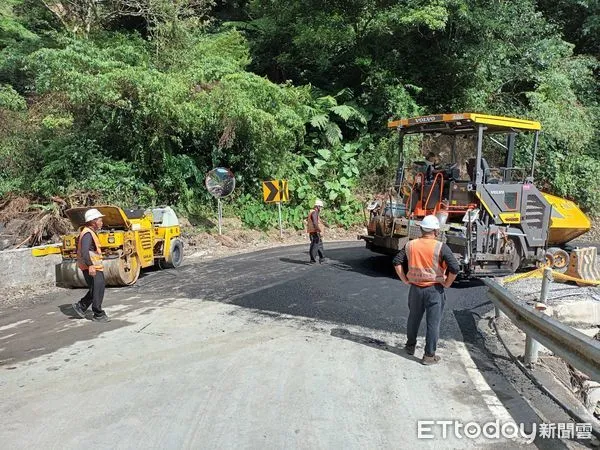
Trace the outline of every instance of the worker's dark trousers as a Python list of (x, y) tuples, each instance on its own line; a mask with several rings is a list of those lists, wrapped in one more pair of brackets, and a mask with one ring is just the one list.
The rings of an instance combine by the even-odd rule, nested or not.
[(319, 233), (309, 233), (311, 243), (309, 251), (310, 255), (310, 261), (315, 263), (318, 253), (319, 260), (323, 260), (324, 256), (322, 239)]
[(437, 285), (426, 287), (419, 287), (411, 284), (408, 297), (409, 315), (407, 325), (407, 346), (415, 346), (419, 328), (424, 312), (426, 315), (426, 321), (427, 325), (425, 354), (429, 356), (435, 355), (439, 333), (440, 325), (445, 302), (445, 295), (443, 286)]
[(84, 277), (89, 289), (85, 296), (80, 301), (80, 306), (85, 311), (92, 304), (92, 310), (95, 316), (101, 316), (106, 313), (102, 310), (102, 305), (105, 288), (105, 279), (102, 271), (97, 271), (95, 277), (90, 276), (87, 270), (83, 271)]

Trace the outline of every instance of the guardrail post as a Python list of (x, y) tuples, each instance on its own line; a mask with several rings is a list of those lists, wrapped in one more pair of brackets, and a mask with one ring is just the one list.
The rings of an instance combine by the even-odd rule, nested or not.
[(550, 283), (552, 280), (552, 269), (548, 267), (545, 267), (543, 273), (542, 284), (540, 298), (540, 303), (546, 304)]
[(528, 335), (527, 335), (526, 339), (524, 361), (526, 365), (531, 365), (537, 363), (538, 359), (539, 343), (533, 339)]
[[(529, 365), (537, 363), (538, 359), (539, 343), (528, 335), (526, 338), (524, 360), (525, 364)], [(549, 289), (552, 278), (552, 268), (546, 267), (543, 272), (542, 284), (541, 289), (539, 303), (546, 304)]]
[(506, 314), (497, 306), (495, 304), (494, 308), (495, 314), (494, 316), (495, 320), (499, 320), (501, 318), (506, 318)]

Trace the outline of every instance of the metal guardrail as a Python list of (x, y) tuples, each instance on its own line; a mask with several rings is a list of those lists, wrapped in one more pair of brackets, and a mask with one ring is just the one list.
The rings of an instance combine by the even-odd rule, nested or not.
[(577, 369), (589, 376), (592, 380), (600, 382), (600, 342), (562, 323), (535, 309), (522, 305), (514, 295), (498, 283), (490, 279), (482, 280), (489, 288), (488, 295), (496, 307), (506, 314), (517, 327), (526, 333), (528, 340), (534, 340), (540, 343)]

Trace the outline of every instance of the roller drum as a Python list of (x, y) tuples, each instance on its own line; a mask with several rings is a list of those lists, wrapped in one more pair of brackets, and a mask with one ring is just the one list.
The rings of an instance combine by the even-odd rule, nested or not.
[(87, 284), (83, 275), (83, 272), (79, 269), (75, 260), (64, 260), (63, 262), (55, 266), (56, 281), (56, 285), (61, 287), (70, 288), (87, 287)]
[[(103, 260), (105, 283), (108, 286), (125, 286), (133, 284), (137, 281), (140, 273), (140, 266), (139, 262), (135, 256), (123, 257)], [(62, 287), (74, 288), (87, 287), (83, 272), (78, 268), (75, 260), (66, 260), (56, 266), (56, 285)]]
[(140, 272), (140, 264), (135, 256), (128, 257), (125, 257), (103, 260), (105, 281), (107, 286), (125, 286), (134, 284), (138, 279)]

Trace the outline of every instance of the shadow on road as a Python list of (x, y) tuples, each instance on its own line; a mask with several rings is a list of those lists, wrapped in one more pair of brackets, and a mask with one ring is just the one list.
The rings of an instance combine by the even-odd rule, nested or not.
[(453, 283), (452, 288), (455, 289), (467, 289), (475, 287), (480, 287), (485, 286), (485, 285), (481, 279), (477, 279), (473, 278), (474, 279), (468, 279), (458, 280)]
[(396, 355), (412, 361), (420, 363), (420, 359), (412, 355), (407, 354), (403, 347), (392, 346), (381, 340), (371, 337), (354, 334), (344, 328), (335, 328), (331, 330), (331, 336), (357, 343), (380, 350), (387, 351)]
[(78, 315), (77, 314), (73, 308), (72, 304), (64, 304), (57, 306), (64, 315), (73, 319), (80, 319), (80, 316)]
[(351, 270), (360, 274), (372, 277), (380, 277), (398, 279), (392, 264), (392, 257), (384, 255), (372, 254), (368, 253), (366, 258), (364, 249), (361, 247), (359, 248), (347, 248), (341, 249), (325, 250), (326, 257), (330, 259), (332, 263), (335, 262), (343, 264), (345, 270)]
[(303, 265), (310, 265), (309, 261), (307, 260), (301, 260), (288, 258), (282, 257), (278, 259), (284, 263), (296, 264)]

